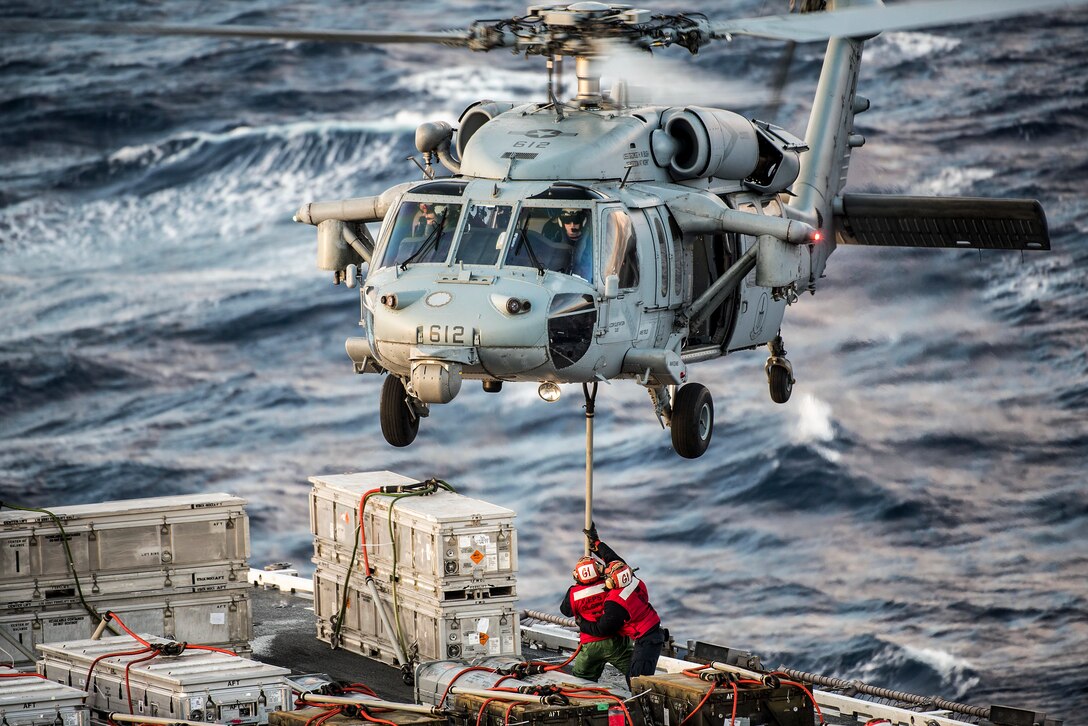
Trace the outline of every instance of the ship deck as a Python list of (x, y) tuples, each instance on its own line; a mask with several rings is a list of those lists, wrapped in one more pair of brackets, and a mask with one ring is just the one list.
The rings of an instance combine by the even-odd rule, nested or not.
[[(251, 599), (253, 616), (253, 659), (288, 668), (297, 674), (323, 673), (338, 681), (366, 684), (387, 701), (415, 702), (414, 689), (404, 681), (399, 668), (341, 649), (334, 649), (316, 638), (316, 620), (312, 598), (305, 590), (308, 580), (300, 578), (278, 578), (262, 571), (251, 570), (251, 581), (255, 582)], [(873, 698), (845, 689), (812, 689), (822, 713), (823, 723), (830, 725), (857, 724), (879, 719), (893, 726), (916, 726), (919, 722), (932, 726), (964, 726), (968, 724), (995, 724), (1020, 722), (990, 721), (983, 717), (956, 713), (933, 704), (910, 704), (887, 698)], [(551, 624), (538, 621), (522, 628), (524, 658), (554, 660), (570, 653), (578, 638), (573, 632)], [(699, 664), (691, 661), (661, 656), (658, 673), (675, 673)], [(621, 674), (609, 668), (600, 682), (618, 694), (629, 695)], [(1046, 726), (1057, 726), (1062, 722), (1047, 719)]]

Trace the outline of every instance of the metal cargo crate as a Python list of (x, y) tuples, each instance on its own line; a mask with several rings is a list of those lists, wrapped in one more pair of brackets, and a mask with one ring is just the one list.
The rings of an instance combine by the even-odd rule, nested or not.
[(171, 566), (175, 567), (248, 560), (249, 554), (249, 527), (244, 508), (245, 500), (227, 494), (214, 493), (113, 501), (96, 504), (52, 508), (64, 528), (64, 537), (51, 517), (14, 510), (0, 510), (0, 586), (30, 578), (66, 577), (71, 571), (65, 545), (65, 538), (71, 552), (73, 569), (80, 574), (96, 572), (130, 572)]
[[(223, 593), (215, 592), (174, 597), (131, 598), (100, 606), (100, 613), (110, 609), (117, 613), (129, 628), (138, 632), (149, 632), (169, 639), (224, 647), (248, 643), (252, 636), (251, 613), (248, 590)], [(81, 608), (44, 613), (26, 612), (0, 614), (0, 644), (17, 659), (16, 665), (36, 661), (35, 648), (40, 644), (79, 640), (90, 637), (98, 625), (98, 620)]]
[[(421, 660), (508, 655), (518, 655), (520, 651), (520, 624), (515, 597), (451, 603), (420, 599), (409, 592), (397, 592), (396, 609), (391, 591), (379, 591), (379, 597), (394, 624), (398, 613), (404, 646), (417, 652)], [(342, 645), (349, 650), (389, 663), (395, 660), (391, 643), (394, 636), (384, 628), (373, 597), (360, 577), (348, 583), (348, 606), (341, 631)], [(319, 639), (331, 643), (334, 631), (332, 619), (338, 615), (344, 590), (344, 570), (334, 571), (319, 566), (314, 575), (314, 605)]]
[[(318, 707), (313, 707), (292, 711), (280, 711), (269, 714), (269, 726), (307, 726), (314, 718), (328, 710)], [(402, 711), (382, 711), (380, 717), (383, 721), (387, 721), (399, 726), (446, 726), (448, 722), (445, 718), (440, 718), (417, 713)], [(359, 718), (352, 718), (346, 715), (339, 714), (320, 722), (324, 725), (331, 726), (369, 726), (372, 722)]]
[[(800, 687), (784, 685), (776, 688), (760, 685), (738, 685), (736, 696), (731, 686), (727, 684), (716, 687), (713, 693), (703, 701), (712, 686), (710, 682), (679, 674), (634, 677), (632, 681), (632, 692), (651, 691), (646, 697), (648, 726), (675, 726), (685, 720), (692, 726), (721, 726), (731, 721), (735, 699), (737, 721), (754, 726), (812, 726), (816, 723), (814, 703)], [(697, 713), (691, 714), (703, 702)]]
[[(412, 580), (416, 589), (437, 595), (446, 590), (464, 592), (473, 582), (488, 581), (496, 586), (515, 587), (517, 571), (517, 543), (512, 510), (451, 492), (441, 491), (431, 495), (396, 499), (380, 494), (367, 501), (364, 521), (369, 560), (377, 578), (388, 582), (392, 577), (394, 543), (396, 548), (397, 577)], [(369, 490), (385, 485), (401, 485), (417, 481), (389, 472), (366, 472), (351, 474), (311, 477), (311, 531), (316, 537), (315, 552), (316, 558), (346, 566), (354, 549), (360, 499)], [(391, 539), (389, 522), (391, 505), (395, 539)], [(359, 554), (356, 565), (361, 571), (363, 566)]]
[[(370, 558), (372, 575), (380, 582), (390, 585), (395, 579), (400, 587), (411, 590), (419, 597), (444, 601), (462, 601), (517, 596), (516, 573), (489, 573), (477, 571), (468, 575), (452, 575), (435, 578), (431, 573), (421, 573), (398, 562), (394, 572), (391, 561)], [(310, 560), (315, 564), (346, 569), (352, 561), (351, 553), (323, 538), (315, 538), (314, 545), (315, 556)], [(365, 565), (361, 555), (356, 555), (352, 568), (356, 577), (365, 578)]]
[(84, 701), (87, 695), (85, 691), (49, 680), (34, 673), (28, 673), (20, 677), (15, 669), (0, 666), (0, 722), (9, 726), (90, 726), (90, 713)]
[(138, 572), (82, 575), (79, 579), (79, 590), (73, 577), (35, 578), (7, 585), (0, 589), (0, 612), (27, 611), (42, 612), (76, 608), (80, 607), (80, 589), (85, 600), (100, 611), (104, 609), (98, 603), (116, 603), (119, 598), (140, 597), (164, 597), (209, 592), (248, 589), (248, 567), (243, 560), (196, 567), (157, 567), (152, 570)]
[[(177, 656), (160, 655), (150, 660), (144, 660), (148, 655), (109, 655), (133, 650), (132, 638), (124, 636), (41, 645), (42, 659), (38, 668), (46, 677), (88, 690), (90, 707), (107, 711), (128, 711), (130, 707), (136, 715), (245, 724), (266, 724), (270, 712), (291, 707), (291, 689), (284, 677), (290, 673), (288, 669), (218, 652), (187, 649)], [(88, 671), (93, 662), (102, 656), (91, 676), (88, 683)], [(163, 639), (144, 636), (151, 643), (166, 643)], [(127, 698), (127, 689), (131, 689), (132, 703)]]
[[(416, 666), (414, 674), (414, 695), (417, 703), (437, 706), (447, 694), (447, 689), (452, 685), (473, 689), (490, 689), (496, 686), (507, 688), (519, 688), (523, 686), (557, 685), (561, 684), (576, 688), (601, 687), (598, 682), (582, 679), (560, 670), (543, 672), (516, 678), (493, 672), (498, 669), (508, 669), (521, 663), (521, 659), (510, 656), (499, 656), (472, 660), (472, 669), (463, 660), (451, 660), (424, 662)], [(625, 698), (631, 694), (624, 693)]]
[[(514, 723), (530, 726), (643, 726), (641, 719), (628, 724), (625, 712), (614, 700), (602, 700), (579, 699), (566, 704), (553, 704), (510, 702), (476, 695), (458, 694), (447, 699), (451, 709), (450, 726), (503, 726)], [(636, 711), (629, 711), (634, 718)]]

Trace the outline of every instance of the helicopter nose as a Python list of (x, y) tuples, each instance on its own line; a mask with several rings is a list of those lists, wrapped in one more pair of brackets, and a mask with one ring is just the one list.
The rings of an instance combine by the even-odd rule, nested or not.
[[(433, 271), (409, 269), (396, 279), (367, 294), (373, 299), (368, 306), (375, 357), (383, 368), (406, 379), (411, 395), (426, 403), (447, 403), (457, 396), (465, 378), (489, 380), (534, 380), (549, 365), (548, 322), (553, 293), (533, 280), (514, 277), (463, 275), (434, 277)], [(366, 352), (359, 349), (353, 357), (357, 365)]]

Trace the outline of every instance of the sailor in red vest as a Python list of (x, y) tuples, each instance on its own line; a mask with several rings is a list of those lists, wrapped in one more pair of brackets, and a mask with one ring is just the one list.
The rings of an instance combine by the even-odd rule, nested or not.
[[(595, 622), (602, 614), (607, 593), (602, 579), (603, 567), (601, 561), (592, 556), (585, 556), (578, 560), (573, 571), (575, 582), (568, 590), (560, 606), (560, 611), (566, 616), (589, 622)], [(606, 663), (610, 663), (626, 675), (629, 670), (633, 646), (632, 641), (622, 634), (594, 635), (582, 632), (580, 636), (580, 649), (573, 663), (573, 675), (595, 681), (600, 678)]]
[(614, 551), (597, 537), (595, 525), (585, 532), (590, 541), (590, 548), (608, 562), (604, 572), (604, 584), (607, 594), (601, 615), (594, 621), (578, 619), (580, 633), (598, 637), (621, 635), (631, 638), (634, 642), (632, 657), (627, 674), (628, 678), (641, 675), (653, 675), (665, 640), (665, 632), (660, 626), (660, 618), (650, 603), (646, 586)]

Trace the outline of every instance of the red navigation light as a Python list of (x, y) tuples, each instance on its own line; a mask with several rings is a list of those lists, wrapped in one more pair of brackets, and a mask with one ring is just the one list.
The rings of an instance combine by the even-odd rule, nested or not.
[(821, 241), (823, 237), (821, 231), (817, 230), (813, 230), (810, 234), (810, 240), (815, 243)]

